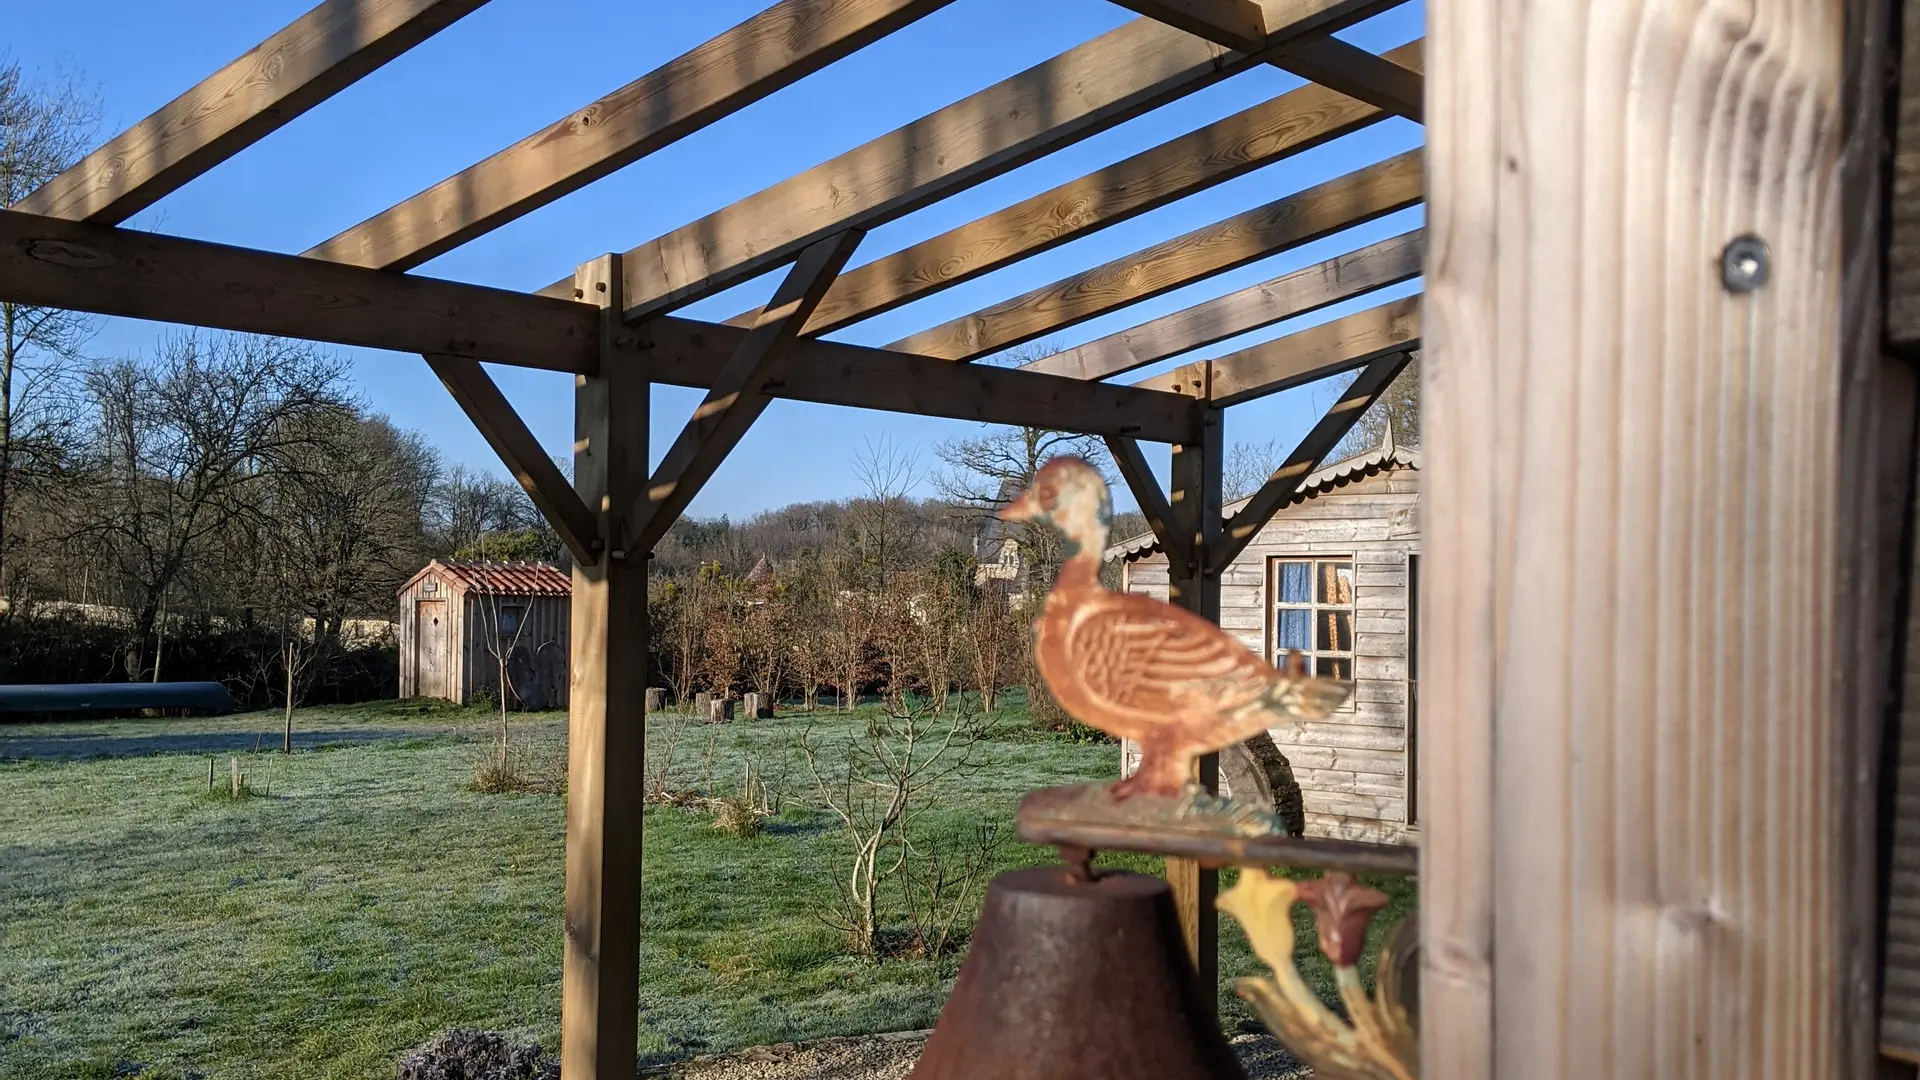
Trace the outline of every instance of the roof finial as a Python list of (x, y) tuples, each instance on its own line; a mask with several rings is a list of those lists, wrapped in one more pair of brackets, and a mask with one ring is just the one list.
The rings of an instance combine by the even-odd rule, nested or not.
[(1390, 456), (1396, 452), (1392, 414), (1385, 415), (1384, 436), (1381, 448), (1384, 455)]

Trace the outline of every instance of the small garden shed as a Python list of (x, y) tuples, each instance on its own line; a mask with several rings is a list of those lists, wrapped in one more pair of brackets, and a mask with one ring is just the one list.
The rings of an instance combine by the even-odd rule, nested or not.
[(478, 695), (500, 698), (503, 681), (509, 706), (528, 709), (564, 708), (568, 703), (571, 575), (546, 563), (433, 561), (412, 577), (399, 590), (400, 697), (439, 697), (467, 705)]
[[(1419, 818), (1414, 774), (1417, 704), (1414, 601), (1419, 559), (1419, 450), (1396, 445), (1390, 433), (1379, 447), (1309, 474), (1294, 497), (1256, 535), (1221, 576), (1221, 626), (1270, 661), (1291, 649), (1307, 654), (1312, 671), (1357, 681), (1353, 699), (1325, 723), (1300, 723), (1270, 732), (1301, 788), (1308, 834), (1385, 842), (1408, 840)], [(1151, 533), (1114, 544), (1107, 557), (1122, 559), (1126, 590), (1168, 597), (1167, 558)], [(1229, 518), (1240, 504), (1225, 505)]]

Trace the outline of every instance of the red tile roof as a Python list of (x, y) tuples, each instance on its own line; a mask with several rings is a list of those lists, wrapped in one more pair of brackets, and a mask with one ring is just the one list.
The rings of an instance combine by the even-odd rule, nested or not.
[(437, 563), (447, 575), (456, 579), (469, 590), (492, 595), (570, 595), (571, 579), (569, 574), (550, 564), (533, 562), (486, 562), (449, 561)]

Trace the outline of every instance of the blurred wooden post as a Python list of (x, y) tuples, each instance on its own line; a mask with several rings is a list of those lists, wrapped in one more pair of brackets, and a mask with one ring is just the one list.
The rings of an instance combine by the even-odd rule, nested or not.
[[(605, 362), (598, 376), (576, 376), (575, 489), (598, 521), (605, 554), (594, 564), (575, 563), (572, 589), (570, 730), (562, 1022), (562, 1071), (569, 1080), (632, 1080), (636, 1070), (640, 884), (646, 671), (642, 658), (647, 657), (646, 552), (624, 550), (631, 525), (620, 518), (635, 503), (648, 474), (648, 384), (627, 365)], [(635, 333), (619, 320), (621, 280), (618, 258), (607, 256), (581, 267), (575, 276), (580, 298), (602, 307), (601, 356), (611, 358), (620, 338)]]
[[(1206, 551), (1218, 534), (1221, 520), (1223, 427), (1221, 410), (1199, 406), (1203, 418), (1200, 442), (1174, 445), (1169, 502), (1179, 533), (1189, 538), (1185, 546), (1195, 557), (1183, 566), (1169, 556), (1170, 600), (1218, 624), (1220, 613), (1220, 581), (1218, 573), (1208, 568)], [(1166, 873), (1191, 959), (1210, 1006), (1216, 999), (1218, 983), (1218, 920), (1214, 904), (1218, 873), (1191, 860), (1168, 858)], [(1210, 792), (1218, 791), (1219, 755), (1205, 755), (1199, 762), (1199, 780)]]
[[(1421, 604), (1422, 1074), (1424, 1080), (1688, 1076), (1825, 1078), (1843, 1075), (1839, 977), (1849, 934), (1840, 880), (1845, 733), (1834, 685), (1858, 660), (1835, 651), (1841, 496), (1843, 5), (1808, 0), (1757, 0), (1730, 23), (1723, 8), (1675, 2), (1455, 0), (1429, 8), (1427, 305), (1423, 322), (1424, 543)], [(1747, 234), (1766, 244), (1748, 256), (1729, 243)]]

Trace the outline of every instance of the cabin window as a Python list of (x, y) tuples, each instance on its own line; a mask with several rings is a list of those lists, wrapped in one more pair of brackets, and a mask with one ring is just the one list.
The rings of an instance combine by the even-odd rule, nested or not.
[(501, 636), (517, 634), (523, 619), (525, 610), (524, 606), (501, 606), (498, 615), (498, 631)]
[(1354, 627), (1354, 569), (1351, 557), (1274, 560), (1272, 570), (1271, 594), (1274, 598), (1273, 629), (1270, 657), (1277, 665), (1290, 650), (1305, 654), (1312, 674), (1346, 680), (1353, 679)]

